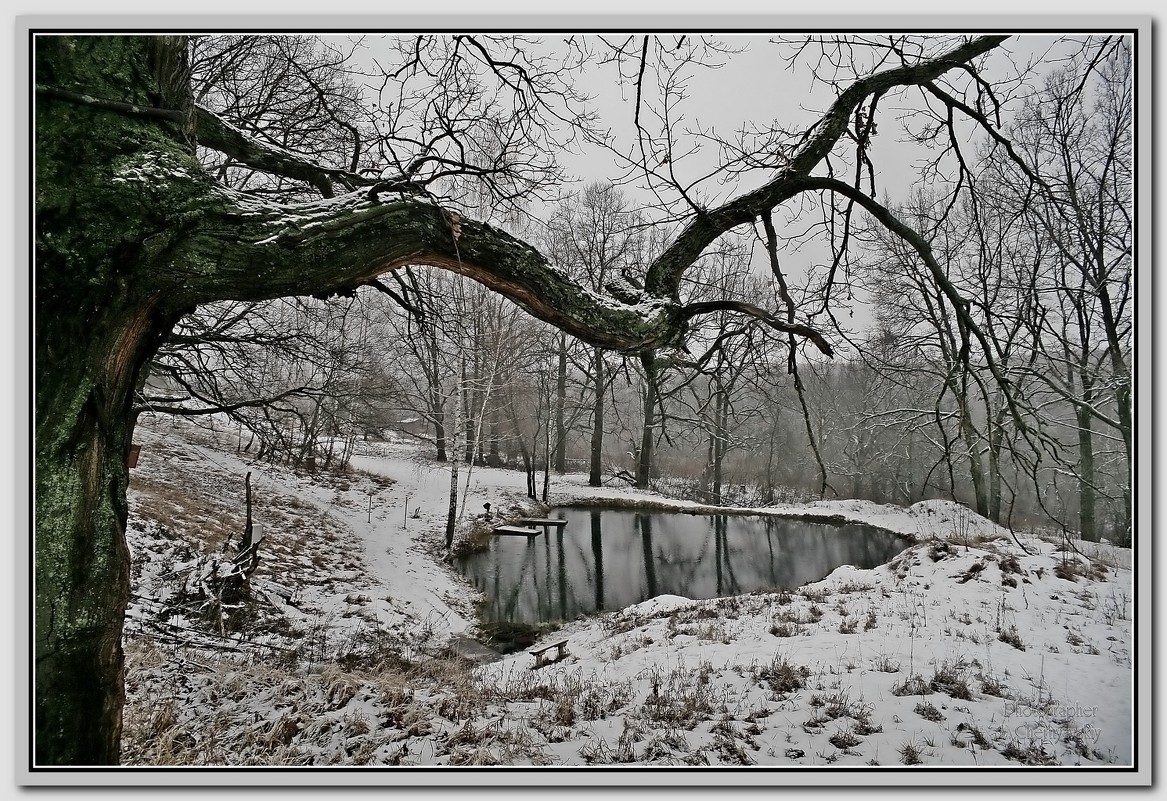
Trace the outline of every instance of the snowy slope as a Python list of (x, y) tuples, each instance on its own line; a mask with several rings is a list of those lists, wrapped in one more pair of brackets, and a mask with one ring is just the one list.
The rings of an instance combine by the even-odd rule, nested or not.
[[(1128, 552), (1105, 547), (1091, 560), (1032, 535), (1015, 537), (956, 504), (931, 501), (905, 509), (855, 501), (836, 501), (749, 511), (843, 518), (868, 523), (921, 539), (889, 564), (867, 571), (846, 566), (797, 592), (763, 593), (700, 602), (665, 595), (610, 614), (571, 623), (541, 641), (568, 640), (565, 659), (536, 669), (525, 651), (479, 666), (442, 655), (452, 635), (473, 634), (476, 593), (442, 558), (450, 473), (404, 445), (371, 447), (345, 476), (298, 473), (247, 459), (228, 432), (213, 435), (181, 422), (145, 420), (136, 437), (144, 446), (131, 491), (135, 587), (127, 633), (126, 761), (132, 764), (265, 765), (878, 765), (882, 766), (1129, 765), (1133, 757), (1133, 584)], [(264, 526), (263, 561), (253, 580), (261, 602), (242, 634), (208, 635), (187, 577), (242, 529), (243, 476), (250, 470), (256, 517)], [(532, 512), (521, 472), (476, 467), (469, 475), (461, 538), (487, 503), (502, 514)], [(618, 487), (589, 488), (583, 476), (554, 477), (552, 503), (611, 496), (691, 508), (695, 505)]]

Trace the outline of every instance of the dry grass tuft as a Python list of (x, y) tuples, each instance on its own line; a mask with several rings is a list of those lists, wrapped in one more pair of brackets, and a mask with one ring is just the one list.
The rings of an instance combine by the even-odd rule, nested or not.
[(783, 696), (803, 688), (810, 672), (806, 666), (795, 666), (784, 657), (776, 655), (769, 664), (758, 671), (758, 678), (766, 683), (775, 694)]

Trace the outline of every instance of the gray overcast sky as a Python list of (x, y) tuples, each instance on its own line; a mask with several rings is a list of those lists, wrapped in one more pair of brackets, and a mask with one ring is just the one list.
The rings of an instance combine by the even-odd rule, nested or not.
[[(715, 70), (695, 70), (688, 97), (681, 106), (687, 124), (697, 120), (727, 138), (748, 122), (764, 127), (773, 120), (790, 129), (803, 129), (815, 121), (834, 96), (830, 89), (812, 80), (808, 58), (802, 58), (793, 69), (780, 56), (790, 51), (771, 43), (771, 35), (728, 35), (717, 35), (729, 44), (746, 48), (745, 52), (727, 57), (725, 66)], [(872, 156), (877, 168), (876, 180), (895, 196), (912, 184), (913, 164), (927, 155), (919, 145), (901, 142), (902, 133), (895, 121), (896, 112), (906, 104), (897, 100), (881, 104), (880, 134), (872, 141)], [(623, 93), (614, 81), (614, 71), (610, 67), (581, 78), (582, 85), (596, 96), (595, 105), (627, 147), (634, 141), (632, 123), (634, 95), (627, 87)], [(611, 177), (615, 171), (610, 155), (595, 153), (564, 157), (576, 173), (587, 180)], [(1055, 36), (1027, 35), (1009, 41), (1006, 46), (1019, 55), (1042, 52), (1053, 43)], [(695, 176), (708, 169), (717, 153), (710, 149), (683, 168)], [(722, 195), (731, 196), (749, 186), (723, 188)]]
[[(834, 99), (834, 89), (812, 80), (810, 53), (793, 66), (781, 57), (792, 52), (769, 41), (775, 33), (715, 35), (719, 39), (744, 52), (726, 55), (719, 69), (692, 68), (685, 100), (677, 107), (683, 121), (675, 130), (696, 126), (730, 140), (743, 125), (764, 129), (774, 123), (792, 132), (805, 130)], [(879, 133), (873, 140), (870, 153), (876, 168), (877, 191), (897, 199), (906, 198), (917, 178), (916, 163), (928, 157), (928, 151), (917, 144), (905, 143), (896, 116), (920, 96), (913, 89), (886, 99), (880, 104)], [(601, 127), (610, 127), (617, 138), (617, 147), (626, 152), (636, 143), (633, 122), (635, 91), (630, 82), (620, 86), (614, 64), (598, 66), (576, 76), (578, 87), (593, 97), (592, 106), (601, 113)], [(626, 171), (609, 152), (593, 146), (580, 153), (559, 154), (568, 171), (583, 182), (616, 178)], [(701, 184), (707, 204), (723, 202), (773, 177), (767, 171), (757, 170), (734, 182), (723, 184), (714, 179)], [(827, 263), (830, 257), (825, 242), (784, 256), (783, 264), (796, 284), (809, 267)], [(682, 183), (710, 173), (718, 164), (718, 147), (708, 142), (702, 152), (675, 165)], [(1009, 41), (1007, 48), (1021, 56), (1046, 50), (1055, 39), (1049, 35), (1026, 35)], [(644, 76), (644, 106), (660, 105), (651, 71)], [(853, 319), (838, 305), (839, 314), (857, 327), (866, 327), (871, 317), (858, 305)], [(629, 184), (624, 190), (631, 198), (649, 202), (649, 194)], [(610, 41), (619, 41), (644, 32), (631, 28), (625, 32), (605, 34)], [(764, 273), (770, 271), (759, 248), (755, 252), (755, 266)], [(379, 51), (377, 36), (366, 39), (369, 56)], [(545, 36), (548, 46), (555, 47), (567, 33)], [(836, 168), (849, 175), (853, 167), (835, 161)], [(824, 34), (847, 33), (846, 27), (822, 30)], [(676, 135), (681, 144), (694, 141), (692, 136)], [(642, 109), (642, 121), (651, 126), (650, 114)], [(781, 210), (774, 216), (779, 225), (786, 215)], [(669, 44), (672, 34), (665, 34), (661, 40)], [(639, 40), (631, 50), (637, 55)], [(801, 220), (792, 230), (806, 225)]]
[[(771, 35), (731, 35), (718, 37), (746, 51), (728, 57), (724, 66), (715, 70), (696, 70), (689, 84), (689, 95), (680, 107), (687, 126), (699, 121), (702, 127), (730, 139), (745, 123), (765, 129), (772, 121), (788, 129), (803, 130), (813, 123), (834, 98), (834, 90), (813, 80), (809, 59), (803, 58), (793, 66), (781, 57), (791, 51), (770, 42)], [(870, 152), (876, 171), (877, 190), (896, 199), (906, 199), (916, 181), (918, 163), (930, 155), (920, 144), (906, 142), (896, 117), (920, 95), (911, 89), (900, 98), (889, 98), (880, 105), (879, 134), (873, 140)], [(580, 80), (595, 97), (595, 105), (627, 149), (635, 140), (632, 120), (636, 95), (629, 86), (622, 89), (616, 84), (614, 68), (608, 67)], [(563, 156), (569, 170), (585, 180), (612, 178), (621, 174), (611, 153), (596, 150), (584, 154)], [(809, 266), (826, 264), (831, 256), (824, 242), (784, 256), (783, 264), (797, 283)], [(712, 180), (702, 185), (708, 191), (715, 191), (721, 203), (767, 180), (772, 174), (757, 171), (738, 182), (723, 186)], [(709, 145), (704, 152), (677, 166), (681, 176), (696, 177), (707, 173), (716, 166), (717, 149)], [(1045, 51), (1055, 37), (1030, 35), (1009, 41), (1008, 48), (1019, 55)], [(852, 317), (840, 302), (835, 309), (844, 322), (861, 329), (873, 322), (869, 310), (861, 303), (854, 304)], [(769, 268), (761, 248), (755, 248), (755, 269), (768, 274)], [(781, 209), (775, 216), (777, 222), (784, 218)]]

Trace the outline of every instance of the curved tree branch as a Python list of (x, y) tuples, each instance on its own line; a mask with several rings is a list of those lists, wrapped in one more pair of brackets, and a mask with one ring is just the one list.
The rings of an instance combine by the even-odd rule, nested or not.
[[(160, 278), (184, 276), (184, 264), (200, 264), (200, 281), (187, 281), (167, 299), (185, 306), (215, 299), (259, 300), (294, 294), (349, 293), (385, 273), (409, 264), (437, 266), (465, 275), (514, 301), (533, 315), (593, 344), (629, 354), (683, 343), (687, 320), (715, 310), (731, 310), (762, 320), (773, 328), (810, 339), (826, 355), (833, 349), (816, 329), (784, 321), (751, 304), (731, 300), (680, 306), (676, 294), (683, 274), (718, 236), (763, 214), (805, 190), (836, 188), (834, 180), (820, 186), (807, 176), (844, 133), (855, 110), (869, 96), (897, 86), (928, 83), (946, 71), (997, 46), (1006, 37), (994, 36), (972, 39), (934, 59), (886, 70), (853, 82), (830, 107), (776, 177), (763, 186), (710, 211), (701, 213), (649, 267), (645, 283), (646, 299), (638, 304), (625, 303), (584, 288), (550, 266), (543, 256), (523, 242), (485, 224), (470, 221), (408, 196), (412, 189), (324, 167), (282, 149), (258, 142), (205, 108), (195, 107), (199, 143), (217, 149), (243, 164), (312, 184), (327, 200), (294, 206), (263, 205), (239, 195), (200, 210), (188, 238), (169, 253)], [(333, 198), (332, 179), (375, 190)], [(380, 191), (398, 195), (388, 202), (380, 202)], [(179, 242), (179, 238), (167, 233), (159, 239)]]
[(294, 153), (257, 140), (204, 107), (195, 105), (196, 134), (200, 145), (219, 151), (248, 167), (307, 183), (316, 188), (325, 199), (336, 196), (331, 182), (338, 179), (350, 186), (372, 186), (378, 180), (351, 172), (325, 167)]
[[(257, 140), (206, 108), (195, 104), (196, 136), (200, 145), (218, 151), (251, 168), (307, 183), (315, 187), (325, 199), (335, 197), (332, 180), (340, 180), (348, 186), (373, 186), (380, 181), (356, 173), (322, 166), (295, 153)], [(175, 109), (159, 108), (96, 97), (51, 86), (37, 85), (36, 90), (40, 96), (126, 115), (151, 118), (181, 125), (185, 120), (183, 112)]]
[(37, 84), (35, 88), (36, 93), (41, 96), (79, 105), (83, 105), (132, 116), (139, 116), (163, 120), (179, 124), (184, 123), (184, 114), (179, 110), (158, 108), (145, 105), (105, 99), (82, 93), (74, 92), (57, 87)]
[(532, 315), (594, 345), (629, 354), (681, 343), (685, 326), (676, 304), (655, 298), (629, 305), (587, 288), (555, 269), (535, 248), (487, 224), (472, 221), (427, 202), (400, 196), (377, 202), (359, 191), (330, 200), (291, 205), (268, 204), (221, 190), (203, 198), (190, 231), (161, 259), (154, 274), (156, 290), (170, 304), (189, 306), (221, 299), (256, 301), (291, 295), (349, 294), (358, 287), (373, 283), (380, 275), (412, 264), (438, 267), (467, 276), (518, 304)]
[(681, 319), (687, 320), (700, 315), (722, 311), (730, 311), (758, 319), (776, 330), (811, 340), (821, 352), (828, 356), (833, 356), (833, 349), (822, 334), (812, 327), (785, 321), (756, 305), (747, 302), (727, 299), (686, 304), (680, 309)]
[(696, 217), (650, 267), (645, 282), (646, 292), (656, 297), (676, 297), (683, 274), (707, 246), (719, 236), (738, 226), (747, 224), (803, 190), (802, 183), (829, 153), (847, 129), (855, 111), (868, 96), (883, 94), (895, 87), (927, 84), (951, 69), (991, 50), (1001, 44), (1008, 36), (983, 36), (969, 40), (939, 56), (919, 63), (891, 68), (857, 80), (844, 90), (810, 131), (776, 176), (760, 187)]
[[(971, 333), (978, 340), (991, 373), (1003, 391), (1015, 422), (1020, 429), (1024, 429), (1022, 415), (1008, 381), (1001, 371), (987, 337), (969, 312), (969, 303), (948, 278), (933, 253), (931, 246), (925, 238), (901, 220), (888, 208), (847, 183), (832, 178), (812, 177), (803, 180), (802, 185), (807, 190), (821, 189), (835, 192), (855, 201), (883, 225), (910, 245), (924, 262), (937, 286), (952, 306), (964, 332)], [(961, 359), (967, 359), (967, 347), (961, 347)]]

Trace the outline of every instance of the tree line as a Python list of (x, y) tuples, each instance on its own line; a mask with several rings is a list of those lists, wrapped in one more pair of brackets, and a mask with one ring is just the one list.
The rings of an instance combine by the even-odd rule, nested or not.
[[(864, 330), (850, 333), (846, 359), (793, 361), (790, 343), (759, 320), (737, 321), (729, 308), (704, 317), (686, 353), (624, 355), (587, 344), (527, 316), (513, 303), (460, 276), (424, 267), (399, 270), (379, 292), (313, 304), (278, 300), (229, 321), (255, 345), (250, 357), (220, 353), (214, 361), (262, 404), (232, 408), (233, 396), (209, 386), (203, 396), (238, 420), (259, 455), (301, 464), (310, 453), (341, 464), (358, 439), (394, 432), (427, 443), (436, 461), (524, 468), (531, 498), (540, 498), (539, 472), (587, 472), (592, 485), (613, 481), (643, 488), (666, 477), (670, 491), (712, 504), (764, 505), (790, 497), (851, 497), (904, 505), (928, 498), (953, 498), (1002, 525), (1063, 527), (1086, 538), (1129, 542), (1130, 508), (1130, 264), (1129, 81), (1120, 74), (1125, 56), (1118, 50), (1099, 66), (1092, 93), (1065, 98), (1069, 67), (1051, 76), (1009, 130), (1044, 172), (1037, 192), (1018, 181), (1017, 165), (986, 150), (966, 179), (976, 187), (949, 209), (951, 189), (935, 186), (889, 206), (926, 236), (947, 281), (958, 290), (1007, 383), (996, 384), (987, 360), (974, 357), (970, 326), (955, 317), (911, 248), (870, 219), (856, 219), (852, 287), (872, 318)], [(651, 227), (624, 191), (610, 182), (592, 182), (551, 209), (537, 236), (556, 266), (598, 292), (615, 278), (635, 293), (648, 262), (667, 245), (663, 227)], [(758, 267), (774, 247), (761, 224), (749, 234), (724, 237), (704, 254), (682, 286), (691, 303), (707, 297), (757, 302), (778, 315), (791, 291)], [(279, 336), (301, 348), (265, 386), (248, 384), (269, 371)], [(190, 340), (174, 336), (158, 358), (159, 376), (175, 373), (170, 360), (190, 351)], [(281, 417), (276, 399), (299, 383), (300, 401)], [(204, 359), (193, 381), (216, 380)], [(249, 330), (260, 319), (270, 340)], [(217, 349), (218, 339), (203, 334), (199, 341)], [(1066, 119), (1050, 124), (1049, 105)]]

